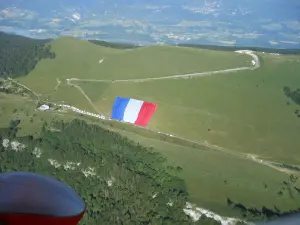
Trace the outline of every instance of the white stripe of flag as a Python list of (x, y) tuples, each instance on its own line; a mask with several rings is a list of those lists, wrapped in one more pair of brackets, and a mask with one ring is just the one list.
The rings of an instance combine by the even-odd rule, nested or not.
[(123, 121), (131, 123), (135, 123), (135, 122), (137, 119), (140, 111), (144, 102), (144, 101), (134, 99), (130, 99), (125, 110), (123, 118)]

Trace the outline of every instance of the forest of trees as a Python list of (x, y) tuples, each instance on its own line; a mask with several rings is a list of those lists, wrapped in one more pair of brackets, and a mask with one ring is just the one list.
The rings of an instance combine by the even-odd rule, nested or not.
[(16, 35), (7, 34), (3, 32), (0, 32), (0, 77), (8, 77), (6, 76), (15, 77), (27, 75), (30, 71), (34, 69), (39, 60), (49, 58), (55, 58), (55, 53), (50, 51), (49, 39), (45, 40), (38, 40)]
[(246, 49), (259, 52), (272, 53), (286, 54), (290, 54), (299, 55), (300, 53), (300, 49), (282, 49), (257, 47), (243, 46), (226, 46), (208, 45), (190, 44), (178, 44), (177, 46), (189, 47), (196, 48), (212, 50), (223, 51), (231, 51), (242, 50)]
[(21, 86), (14, 84), (16, 83), (9, 79), (4, 79), (0, 78), (0, 92), (8, 94), (14, 94), (23, 96), (27, 96), (34, 97), (31, 92)]
[[(199, 224), (216, 225), (220, 223), (208, 218), (202, 218), (197, 222), (193, 222), (183, 211), (188, 195), (184, 180), (178, 178), (178, 173), (182, 171), (180, 167), (170, 167), (163, 156), (118, 134), (94, 125), (90, 125), (83, 121), (77, 119), (67, 123), (53, 120), (51, 124), (44, 123), (38, 138), (31, 136), (17, 137), (18, 125), (23, 122), (19, 120), (12, 120), (9, 127), (0, 129), (1, 142), (0, 149), (0, 172), (15, 171), (27, 171), (39, 173), (56, 178), (74, 188), (87, 204), (87, 212), (80, 224), (124, 224), (139, 224), (194, 225)], [(22, 151), (15, 151), (12, 144), (8, 145), (8, 140), (21, 143)], [(56, 161), (56, 166), (50, 165), (50, 160)], [(36, 156), (37, 148), (40, 152), (39, 157)], [(166, 204), (172, 202), (172, 206)]]
[[(233, 201), (232, 199), (228, 198), (227, 199), (227, 205), (233, 209), (238, 210), (242, 213), (243, 217), (253, 220), (269, 220), (274, 219), (280, 217), (287, 216), (293, 214), (300, 213), (300, 207), (290, 210), (283, 211), (281, 210), (275, 205), (271, 208), (264, 206), (262, 208), (252, 207), (254, 206), (248, 207), (246, 206), (242, 203)], [(290, 173), (289, 179), (282, 181), (282, 186), (279, 191), (278, 189), (277, 195), (280, 197), (284, 195), (288, 195), (291, 198), (295, 198), (295, 195), (300, 194), (300, 190), (296, 185), (297, 182), (299, 178), (298, 177), (291, 174)], [(265, 185), (265, 189), (268, 189), (267, 185)], [(296, 191), (292, 191), (293, 188)]]
[[(300, 106), (300, 88), (295, 89), (297, 90), (292, 90), (288, 87), (286, 85), (283, 89), (284, 94), (289, 98), (296, 104), (299, 106)], [(300, 117), (300, 110), (296, 108), (295, 113), (296, 114), (299, 119)]]
[(118, 49), (130, 49), (136, 48), (140, 47), (132, 44), (121, 43), (117, 43), (109, 42), (98, 40), (90, 40), (88, 41), (94, 44), (102, 46), (107, 47)]
[[(286, 54), (293, 54), (298, 55), (300, 54), (300, 50), (298, 49), (278, 49), (258, 47), (240, 46), (226, 46), (210, 45), (190, 44), (177, 44), (176, 46), (188, 47), (195, 48), (212, 50), (223, 51), (231, 51), (242, 50), (247, 49), (259, 52), (273, 53)], [(109, 47), (117, 49), (129, 49), (141, 47), (136, 45), (128, 43), (117, 43), (109, 42), (98, 40), (89, 40), (91, 43), (107, 47)]]

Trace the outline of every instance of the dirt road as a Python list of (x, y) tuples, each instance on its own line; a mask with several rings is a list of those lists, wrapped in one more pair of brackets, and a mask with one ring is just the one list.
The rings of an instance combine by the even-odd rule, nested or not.
[(131, 79), (113, 80), (108, 80), (102, 79), (104, 80), (94, 79), (86, 79), (70, 78), (67, 80), (71, 81), (75, 81), (96, 82), (110, 82), (108, 83), (115, 82), (143, 82), (160, 80), (169, 79), (177, 79), (184, 78), (201, 77), (219, 74), (222, 74), (234, 72), (246, 70), (254, 70), (259, 68), (260, 66), (260, 61), (257, 55), (253, 52), (249, 50), (239, 50), (241, 51), (236, 51), (236, 53), (249, 55), (253, 58), (254, 62), (254, 66), (248, 67), (241, 67), (229, 69), (220, 70), (203, 72), (193, 73), (184, 74), (168, 76), (152, 78)]

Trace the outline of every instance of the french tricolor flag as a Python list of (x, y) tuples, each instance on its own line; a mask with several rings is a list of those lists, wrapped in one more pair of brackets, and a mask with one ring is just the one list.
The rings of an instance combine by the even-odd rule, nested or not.
[(112, 112), (112, 119), (118, 120), (134, 124), (141, 126), (146, 126), (150, 120), (156, 109), (157, 105), (152, 103), (134, 99), (130, 98), (116, 97), (116, 98), (113, 105)]

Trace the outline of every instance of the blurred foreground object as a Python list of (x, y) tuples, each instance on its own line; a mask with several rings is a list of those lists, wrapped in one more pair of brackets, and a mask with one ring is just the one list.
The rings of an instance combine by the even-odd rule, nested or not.
[(77, 225), (85, 212), (85, 203), (71, 188), (63, 183), (49, 177), (33, 173), (25, 172), (9, 172), (7, 173), (0, 173), (0, 224), (9, 225)]

